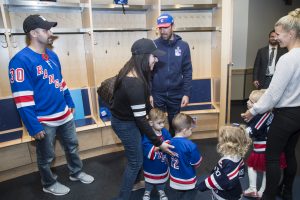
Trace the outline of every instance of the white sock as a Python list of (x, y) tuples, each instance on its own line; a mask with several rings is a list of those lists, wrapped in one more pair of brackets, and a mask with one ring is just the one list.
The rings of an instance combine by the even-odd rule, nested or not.
[(248, 171), (249, 183), (249, 188), (254, 189), (252, 190), (257, 191), (256, 187), (257, 177), (257, 173), (252, 167), (248, 167)]

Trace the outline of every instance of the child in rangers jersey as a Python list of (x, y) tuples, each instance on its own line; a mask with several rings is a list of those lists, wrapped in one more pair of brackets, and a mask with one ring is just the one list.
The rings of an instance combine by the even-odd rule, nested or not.
[(201, 191), (212, 190), (212, 199), (223, 200), (237, 200), (241, 199), (242, 193), (242, 188), (239, 179), (244, 176), (244, 163), (242, 158), (245, 154), (247, 152), (248, 148), (251, 143), (251, 139), (247, 135), (242, 127), (226, 126), (220, 129), (219, 136), (219, 141), (217, 146), (217, 150), (222, 156), (218, 163), (212, 171), (211, 175), (202, 181), (198, 180), (196, 188)]
[[(145, 190), (143, 200), (150, 200), (150, 193), (155, 186), (160, 196), (160, 200), (168, 200), (168, 199), (164, 191), (165, 187), (165, 184), (169, 177), (169, 169), (165, 153), (161, 152), (158, 147), (155, 147), (145, 134), (142, 139), (143, 147), (143, 166), (145, 181)], [(170, 133), (164, 128), (164, 124), (166, 119), (166, 116), (164, 112), (154, 107), (149, 113), (149, 123), (158, 137), (160, 137), (161, 141), (170, 141), (171, 137)]]
[[(247, 123), (247, 127), (246, 131), (253, 140), (253, 149), (251, 153), (246, 162), (248, 166), (249, 188), (244, 191), (244, 196), (254, 198), (261, 198), (266, 186), (266, 172), (265, 161), (266, 163), (265, 154), (266, 144), (269, 127), (273, 119), (273, 113), (269, 111), (263, 114), (259, 114), (254, 117)], [(266, 90), (253, 90), (250, 95), (247, 104), (248, 109), (252, 108), (253, 104), (257, 102)], [(263, 172), (262, 184), (258, 192), (257, 189), (257, 172)], [(280, 160), (280, 168), (286, 168), (286, 163), (284, 154), (282, 153)]]
[(200, 165), (202, 158), (200, 153), (197, 148), (197, 145), (187, 138), (192, 135), (192, 129), (195, 124), (194, 120), (188, 115), (182, 113), (178, 113), (174, 118), (172, 122), (175, 132), (175, 136), (171, 139), (170, 143), (175, 147), (173, 150), (176, 155), (174, 156), (168, 156), (170, 167), (170, 187), (175, 190), (171, 192), (174, 196), (171, 200), (176, 199), (180, 200), (185, 199), (192, 200), (196, 194), (193, 190), (195, 188), (196, 180), (196, 168)]

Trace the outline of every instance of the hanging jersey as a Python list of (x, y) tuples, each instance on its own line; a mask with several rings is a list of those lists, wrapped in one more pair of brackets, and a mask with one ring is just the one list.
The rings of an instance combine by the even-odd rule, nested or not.
[(241, 184), (239, 179), (244, 177), (245, 166), (244, 165), (243, 159), (238, 157), (233, 157), (225, 156), (220, 159), (209, 177), (208, 177), (203, 181), (197, 183), (197, 188), (201, 191), (212, 190), (213, 194), (217, 199), (223, 200), (237, 200), (241, 198), (242, 193), (242, 189)]
[[(144, 134), (142, 139), (143, 147), (143, 158), (144, 156), (143, 166), (145, 181), (149, 183), (156, 184), (160, 184), (164, 183), (168, 180), (169, 176), (169, 169), (166, 154), (160, 151), (155, 151), (155, 147), (145, 134)], [(159, 136), (162, 142), (164, 141), (168, 141), (172, 138), (171, 137), (170, 133), (164, 128), (163, 130), (162, 128), (162, 134), (163, 135)]]
[(267, 133), (268, 133), (269, 128), (274, 116), (272, 112), (265, 112), (267, 113), (257, 115), (247, 124), (248, 126), (246, 129), (247, 132), (252, 139), (253, 137), (253, 151), (257, 153), (264, 153), (266, 148)]
[(196, 168), (201, 164), (202, 157), (200, 153), (197, 148), (197, 145), (193, 143), (193, 142), (186, 138), (175, 137), (171, 139), (170, 144), (176, 147), (172, 151), (177, 155), (171, 156), (168, 155), (168, 159), (170, 164), (170, 187), (174, 189), (181, 190), (187, 190), (194, 189), (196, 182)]
[(10, 60), (9, 67), (9, 74), (12, 94), (21, 117), (30, 135), (32, 136), (43, 130), (41, 123), (51, 126), (59, 126), (73, 119), (73, 116), (69, 108), (75, 108), (69, 91), (61, 74), (61, 67), (57, 55), (52, 51), (47, 48), (45, 54), (39, 54), (27, 47), (25, 47)]

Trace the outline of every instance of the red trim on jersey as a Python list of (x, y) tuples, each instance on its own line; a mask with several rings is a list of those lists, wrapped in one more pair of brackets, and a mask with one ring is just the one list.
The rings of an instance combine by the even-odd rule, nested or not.
[(52, 118), (41, 118), (37, 119), (41, 122), (42, 121), (57, 121), (67, 118), (71, 113), (71, 111), (69, 110), (63, 115), (58, 117)]
[(196, 178), (195, 178), (192, 180), (188, 181), (175, 179), (175, 178), (171, 176), (170, 179), (172, 181), (176, 183), (183, 184), (194, 184), (196, 182)]
[(144, 173), (144, 176), (147, 178), (156, 180), (165, 179), (167, 176), (168, 178), (169, 173), (167, 173), (164, 175), (159, 176), (155, 176)]
[(270, 115), (269, 111), (267, 114), (266, 112), (255, 126), (256, 129), (258, 130), (264, 122), (268, 117)]
[(255, 144), (253, 145), (255, 149), (266, 148), (266, 144)]
[(215, 189), (218, 187), (216, 187), (211, 179), (211, 177), (210, 175), (207, 179), (209, 184), (211, 188)]
[(16, 104), (19, 103), (29, 102), (34, 101), (33, 95), (29, 95), (27, 96), (22, 96), (14, 97), (15, 102)]

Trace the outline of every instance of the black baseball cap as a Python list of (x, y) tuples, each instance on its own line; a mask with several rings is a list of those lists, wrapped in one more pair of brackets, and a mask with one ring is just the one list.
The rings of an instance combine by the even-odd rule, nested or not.
[(38, 28), (49, 30), (53, 27), (57, 26), (57, 22), (50, 22), (46, 20), (47, 19), (42, 16), (37, 14), (35, 15), (30, 15), (24, 20), (23, 25), (23, 29), (25, 33), (29, 33), (30, 31), (35, 29)]
[(157, 57), (157, 56), (161, 56), (165, 55), (165, 52), (161, 50), (159, 50), (153, 40), (148, 39), (144, 38), (143, 38), (134, 42), (134, 43), (131, 48), (132, 55), (148, 54), (152, 54)]

